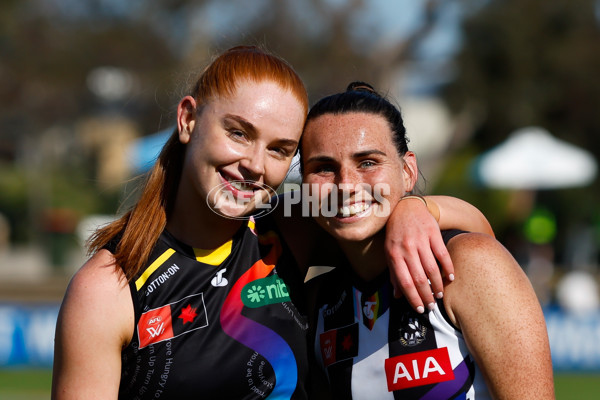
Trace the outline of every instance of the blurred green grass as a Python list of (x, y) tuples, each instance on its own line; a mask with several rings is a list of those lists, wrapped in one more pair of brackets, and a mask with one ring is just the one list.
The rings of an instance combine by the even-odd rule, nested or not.
[[(51, 378), (51, 369), (0, 369), (0, 399), (13, 400), (46, 400), (50, 398)], [(577, 374), (555, 373), (555, 388), (557, 400), (596, 400), (600, 398), (600, 374)]]
[(46, 400), (50, 399), (52, 374), (51, 369), (0, 369), (0, 399), (13, 400)]

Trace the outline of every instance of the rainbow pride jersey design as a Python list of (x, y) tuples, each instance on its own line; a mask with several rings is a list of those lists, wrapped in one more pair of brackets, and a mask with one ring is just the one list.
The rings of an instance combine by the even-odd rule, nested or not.
[(164, 231), (147, 265), (130, 284), (135, 310), (135, 330), (132, 342), (122, 353), (122, 374), (119, 397), (125, 399), (306, 399), (307, 395), (305, 386), (308, 369), (306, 336), (307, 320), (304, 314), (300, 273), (289, 254), (265, 216), (256, 226), (252, 220), (245, 224), (230, 241), (213, 250), (193, 249)]

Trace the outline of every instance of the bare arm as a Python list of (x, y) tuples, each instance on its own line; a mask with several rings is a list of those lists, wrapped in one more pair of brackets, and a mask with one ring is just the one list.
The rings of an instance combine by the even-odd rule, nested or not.
[(456, 237), (449, 242), (448, 249), (452, 256), (457, 273), (456, 280), (447, 286), (444, 302), (449, 315), (462, 331), (470, 351), (481, 369), (493, 398), (506, 399), (554, 399), (553, 376), (549, 342), (542, 310), (528, 279), (518, 264), (506, 249), (490, 236), (478, 234), (464, 234)]
[(121, 370), (121, 350), (131, 339), (134, 323), (133, 305), (127, 284), (122, 275), (115, 270), (113, 258), (108, 251), (102, 250), (90, 259), (74, 276), (69, 285), (58, 316), (55, 340), (55, 354), (53, 370), (52, 399), (56, 400), (73, 399), (117, 399)]
[(438, 298), (443, 296), (443, 281), (436, 259), (440, 262), (444, 275), (452, 281), (454, 274), (454, 267), (441, 236), (440, 229), (461, 229), (466, 231), (486, 233), (493, 236), (493, 230), (484, 215), (475, 207), (469, 203), (454, 197), (446, 196), (425, 196), (427, 207), (418, 199), (406, 199), (399, 202), (390, 216), (386, 229), (386, 248), (392, 281), (397, 296), (402, 293), (416, 310), (422, 312), (424, 305), (433, 306), (435, 293)]
[(489, 222), (480, 210), (471, 204), (463, 200), (454, 197), (437, 195), (435, 196), (427, 196), (426, 198), (429, 210), (435, 216), (435, 209), (437, 208), (437, 219), (441, 230), (450, 229), (459, 229), (471, 232), (475, 232), (484, 233), (489, 235), (495, 237), (493, 230)]

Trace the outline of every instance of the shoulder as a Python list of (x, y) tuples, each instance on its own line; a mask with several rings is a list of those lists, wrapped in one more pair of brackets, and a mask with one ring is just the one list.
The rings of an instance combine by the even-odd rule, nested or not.
[(107, 250), (101, 250), (88, 260), (74, 275), (69, 285), (60, 309), (56, 326), (52, 392), (54, 397), (69, 398), (116, 398), (119, 385), (120, 374), (121, 350), (129, 343), (133, 335), (134, 319), (133, 303), (127, 282), (121, 270), (115, 266), (113, 255)]
[(530, 282), (520, 265), (498, 241), (486, 234), (468, 234), (457, 235), (447, 245), (455, 267), (455, 280), (447, 285), (444, 294), (444, 306), (452, 322), (459, 327), (471, 353), (480, 368), (492, 395), (499, 398), (553, 398), (551, 355), (543, 312)]
[(521, 292), (531, 290), (529, 281), (523, 270), (510, 253), (498, 240), (486, 234), (476, 233), (463, 233), (452, 238), (448, 243), (448, 250), (455, 268), (455, 280), (447, 285), (445, 289), (444, 302), (447, 310), (453, 322), (457, 322), (456, 318), (468, 308), (476, 308), (489, 311), (503, 307), (507, 294), (517, 295)]
[(132, 300), (128, 283), (122, 271), (115, 263), (113, 255), (107, 250), (100, 250), (95, 254), (74, 274), (68, 286), (61, 308), (61, 319), (68, 323), (74, 320), (78, 321), (93, 329), (94, 326), (101, 325), (112, 328), (113, 333), (117, 330), (124, 341), (128, 341), (131, 335), (129, 331), (133, 324), (134, 313)]
[(494, 264), (507, 262), (511, 264), (515, 261), (506, 248), (496, 239), (489, 235), (481, 233), (469, 233), (465, 232), (452, 237), (448, 242), (447, 246), (454, 263), (460, 263), (459, 268), (468, 268), (475, 263), (485, 262), (485, 265), (492, 269)]
[(104, 249), (99, 251), (90, 258), (73, 276), (67, 290), (67, 295), (74, 293), (81, 295), (92, 295), (95, 293), (111, 293), (115, 294), (123, 290), (128, 288), (127, 282), (123, 272), (116, 264), (112, 253)]

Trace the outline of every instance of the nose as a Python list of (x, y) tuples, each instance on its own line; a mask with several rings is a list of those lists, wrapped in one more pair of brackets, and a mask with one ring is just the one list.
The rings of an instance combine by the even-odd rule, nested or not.
[(264, 175), (265, 171), (265, 149), (259, 146), (251, 146), (253, 147), (248, 149), (248, 153), (240, 160), (240, 166), (241, 172), (245, 179), (257, 180)]
[(350, 185), (354, 186), (357, 183), (359, 183), (358, 180), (359, 179), (356, 172), (353, 168), (347, 167), (340, 167), (336, 181), (337, 180), (336, 184), (340, 186), (344, 185), (345, 186)]
[(339, 191), (349, 192), (353, 192), (355, 187), (359, 182), (357, 174), (352, 168), (346, 167), (341, 167), (338, 173), (336, 185), (337, 185)]

